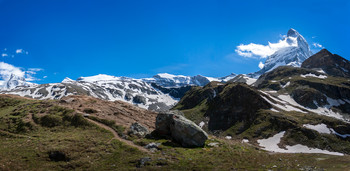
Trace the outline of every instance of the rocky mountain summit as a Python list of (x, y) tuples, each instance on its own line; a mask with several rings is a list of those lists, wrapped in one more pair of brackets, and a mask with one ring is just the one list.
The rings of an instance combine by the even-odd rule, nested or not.
[(257, 78), (261, 75), (267, 72), (269, 72), (276, 68), (280, 66), (289, 66), (300, 67), (302, 63), (303, 62), (309, 57), (313, 54), (312, 53), (307, 42), (302, 35), (297, 32), (296, 30), (292, 29), (290, 29), (287, 34), (286, 36), (283, 40), (287, 46), (277, 51), (266, 59), (264, 66), (260, 71), (253, 73), (247, 74), (248, 76), (253, 78)]
[(309, 58), (302, 63), (301, 67), (303, 68), (307, 68), (316, 70), (320, 72), (323, 72), (329, 75), (340, 77), (345, 77), (349, 78), (350, 76), (350, 65), (349, 61), (342, 57), (336, 54), (333, 54), (326, 49), (322, 49), (322, 50)]

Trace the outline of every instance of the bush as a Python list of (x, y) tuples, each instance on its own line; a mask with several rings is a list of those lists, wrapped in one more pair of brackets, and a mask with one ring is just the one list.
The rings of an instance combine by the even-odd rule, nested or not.
[(62, 124), (62, 118), (60, 116), (54, 115), (46, 115), (40, 118), (40, 124), (43, 126), (49, 127), (53, 127), (58, 126)]
[(88, 114), (97, 113), (97, 111), (93, 109), (89, 108), (86, 108), (82, 111)]
[(80, 127), (89, 126), (90, 124), (81, 114), (77, 114), (69, 115), (71, 114), (68, 114), (64, 115), (63, 119), (64, 121), (68, 121), (69, 122), (71, 126)]

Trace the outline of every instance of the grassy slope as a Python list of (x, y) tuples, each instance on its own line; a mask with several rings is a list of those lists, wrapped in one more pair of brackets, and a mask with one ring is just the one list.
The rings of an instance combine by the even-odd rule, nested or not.
[[(0, 170), (71, 170), (75, 169), (82, 170), (135, 170), (139, 159), (143, 157), (151, 157), (152, 161), (146, 164), (142, 169), (147, 170), (221, 170), (244, 169), (242, 170), (269, 169), (273, 168), (285, 170), (289, 169), (293, 170), (303, 168), (323, 168), (335, 170), (340, 170), (349, 169), (348, 163), (350, 159), (348, 156), (342, 157), (314, 154), (270, 154), (262, 150), (257, 149), (253, 146), (236, 141), (221, 140), (213, 137), (206, 143), (219, 142), (221, 147), (187, 148), (183, 148), (174, 143), (169, 140), (159, 139), (135, 138), (134, 142), (142, 146), (152, 142), (158, 142), (162, 143), (160, 146), (161, 150), (151, 154), (145, 154), (116, 140), (112, 140), (112, 133), (78, 119), (64, 119), (64, 116), (74, 116), (74, 112), (70, 110), (52, 105), (46, 101), (39, 101), (4, 97), (0, 95)], [(54, 115), (61, 119), (60, 124), (51, 127), (43, 126), (40, 118), (46, 115)], [(48, 153), (51, 151), (59, 151), (65, 153), (70, 160), (56, 162), (49, 160)], [(28, 118), (32, 113), (38, 122), (33, 122)]]
[[(71, 126), (75, 122), (65, 123), (52, 127), (45, 127), (40, 124), (32, 123), (25, 121), (27, 116), (32, 114), (37, 115), (54, 115), (63, 120), (63, 113), (67, 112), (72, 115), (72, 111), (52, 105), (48, 102), (8, 98), (0, 97), (0, 122), (2, 132), (0, 136), (0, 170), (61, 170), (78, 168), (83, 170), (87, 169), (92, 170), (107, 170), (119, 168), (135, 168), (134, 164), (129, 162), (142, 158), (142, 153), (133, 148), (127, 146), (116, 140), (112, 140), (112, 134), (105, 130), (97, 127), (93, 125), (80, 122), (80, 126)], [(65, 153), (70, 160), (69, 162), (62, 161), (56, 162), (49, 160), (48, 153), (51, 151), (59, 151)], [(22, 121), (32, 126), (21, 129), (17, 129), (18, 125)]]

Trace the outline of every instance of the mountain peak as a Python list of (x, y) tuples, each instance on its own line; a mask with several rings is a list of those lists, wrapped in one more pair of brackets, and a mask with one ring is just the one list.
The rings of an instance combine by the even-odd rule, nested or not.
[(68, 77), (67, 77), (61, 82), (64, 83), (73, 82), (73, 80)]
[(301, 35), (294, 29), (292, 28), (288, 30), (290, 31), (287, 32), (287, 37), (297, 37)]
[(267, 72), (271, 71), (279, 66), (285, 66), (285, 65), (289, 66), (300, 67), (303, 61), (304, 61), (309, 57), (313, 54), (312, 53), (307, 42), (302, 35), (298, 33), (295, 29), (291, 28), (287, 33), (287, 37), (286, 37), (282, 40), (287, 42), (289, 46), (282, 48), (278, 50), (273, 54), (269, 56), (268, 57), (265, 62), (264, 66), (260, 71), (253, 73), (247, 75), (254, 78), (258, 78), (261, 75)]
[(323, 49), (321, 50), (317, 53), (315, 54), (322, 54), (322, 56), (327, 56), (325, 55), (329, 56), (334, 55), (326, 49)]

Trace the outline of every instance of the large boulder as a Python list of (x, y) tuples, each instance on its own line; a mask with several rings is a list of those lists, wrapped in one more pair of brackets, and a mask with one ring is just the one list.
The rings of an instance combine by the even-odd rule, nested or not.
[(185, 118), (181, 112), (177, 111), (170, 111), (168, 112), (164, 112), (160, 113), (157, 115), (156, 124), (156, 130), (160, 135), (169, 136), (170, 136), (184, 147), (199, 147), (204, 146), (205, 142), (208, 138), (208, 134), (204, 131), (197, 125), (193, 122)]

